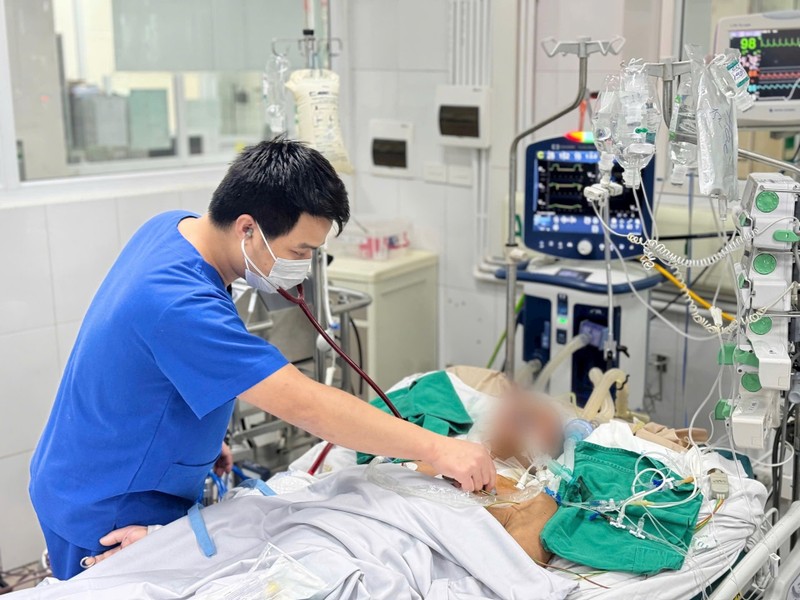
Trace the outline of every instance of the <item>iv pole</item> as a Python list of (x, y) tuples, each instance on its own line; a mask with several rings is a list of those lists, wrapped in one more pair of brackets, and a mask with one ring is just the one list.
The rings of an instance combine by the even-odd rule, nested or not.
[(513, 379), (515, 366), (515, 353), (517, 277), (517, 268), (521, 259), (519, 247), (516, 236), (516, 205), (518, 146), (522, 140), (577, 108), (585, 98), (587, 86), (588, 55), (598, 52), (604, 55), (610, 53), (616, 55), (624, 44), (624, 38), (618, 37), (608, 41), (594, 41), (587, 37), (583, 37), (574, 42), (557, 42), (552, 38), (543, 41), (542, 46), (548, 56), (552, 57), (559, 52), (563, 55), (576, 54), (579, 59), (579, 72), (578, 91), (575, 99), (569, 106), (552, 116), (519, 133), (513, 140), (510, 147), (509, 161), (508, 230), (506, 246), (506, 347), (504, 372), (508, 378)]

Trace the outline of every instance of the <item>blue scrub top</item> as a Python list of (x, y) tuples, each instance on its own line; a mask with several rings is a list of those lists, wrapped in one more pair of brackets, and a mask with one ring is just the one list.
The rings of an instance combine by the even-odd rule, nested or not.
[(41, 523), (65, 539), (84, 548), (99, 548), (98, 539), (113, 529), (131, 525), (165, 524), (184, 515), (202, 490), (204, 478), (218, 457), (236, 397), (288, 363), (276, 348), (247, 332), (218, 273), (177, 230), (180, 220), (198, 215), (176, 210), (151, 219), (133, 236), (102, 283), (87, 312), (67, 364), (48, 423), (32, 459), (30, 495)]

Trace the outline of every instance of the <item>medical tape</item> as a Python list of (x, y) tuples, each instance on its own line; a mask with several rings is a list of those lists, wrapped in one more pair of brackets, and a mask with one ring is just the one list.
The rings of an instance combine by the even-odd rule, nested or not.
[(217, 552), (216, 547), (207, 529), (201, 511), (201, 504), (196, 504), (189, 509), (188, 514), (190, 525), (195, 535), (199, 547), (204, 555), (208, 558), (214, 556)]

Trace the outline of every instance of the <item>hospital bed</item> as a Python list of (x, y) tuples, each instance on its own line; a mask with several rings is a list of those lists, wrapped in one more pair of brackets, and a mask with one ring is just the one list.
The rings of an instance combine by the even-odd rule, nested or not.
[[(317, 478), (304, 473), (322, 449), (320, 444), (292, 464), (289, 470), (270, 479), (268, 488), (237, 489), (233, 497), (201, 511), (201, 532), (189, 517), (176, 521), (68, 582), (47, 581), (35, 590), (20, 592), (18, 598), (203, 598), (207, 599), (310, 597), (307, 589), (295, 597), (287, 592), (304, 580), (320, 598), (428, 598), (432, 599), (525, 598), (609, 599), (614, 598), (681, 599), (706, 597), (713, 582), (745, 576), (732, 570), (739, 556), (751, 547), (743, 562), (769, 563), (780, 528), (763, 536), (765, 486), (743, 475), (737, 464), (717, 454), (673, 453), (676, 466), (690, 470), (692, 461), (702, 461), (701, 469), (720, 468), (729, 475), (730, 496), (696, 539), (683, 568), (647, 577), (621, 572), (600, 572), (554, 557), (548, 569), (534, 563), (492, 516), (480, 506), (452, 506), (387, 490), (366, 480), (366, 466), (356, 466), (354, 452), (339, 447), (329, 454)], [(652, 449), (651, 442), (634, 437), (624, 423), (610, 423), (596, 429), (589, 441), (642, 453)], [(480, 433), (494, 399), (450, 374), (454, 388), (476, 424), (472, 431)], [(387, 465), (396, 479), (414, 486), (424, 476), (399, 466)], [(713, 502), (704, 502), (698, 519), (703, 519), (713, 511)], [(269, 595), (267, 581), (287, 595)], [(253, 596), (241, 590), (252, 584)], [(786, 518), (800, 512), (794, 508)]]

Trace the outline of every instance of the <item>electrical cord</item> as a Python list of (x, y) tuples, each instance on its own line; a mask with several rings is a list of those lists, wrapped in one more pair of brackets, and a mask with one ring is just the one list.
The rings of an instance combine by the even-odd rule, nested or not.
[[(491, 369), (506, 339), (507, 332), (503, 331), (494, 348), (491, 356), (487, 364), (487, 369)], [(515, 306), (515, 314), (519, 315), (524, 305), (525, 296), (523, 293), (518, 300)]]
[(642, 263), (646, 269), (652, 268), (655, 263), (656, 259), (660, 259), (671, 267), (679, 266), (689, 268), (712, 266), (753, 239), (761, 232), (754, 228), (752, 230), (745, 232), (727, 242), (725, 246), (713, 254), (699, 259), (690, 259), (668, 249), (665, 244), (652, 239), (647, 239), (634, 234), (629, 234), (627, 238), (629, 242), (642, 246), (645, 259)]

